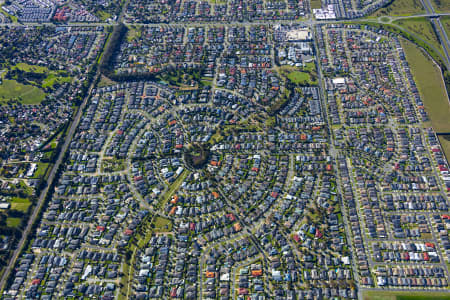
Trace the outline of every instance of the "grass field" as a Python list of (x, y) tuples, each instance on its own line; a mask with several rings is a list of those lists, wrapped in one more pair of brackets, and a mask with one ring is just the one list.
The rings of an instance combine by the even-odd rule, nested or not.
[(13, 197), (11, 200), (11, 209), (17, 210), (19, 211), (26, 212), (31, 203), (28, 198)]
[(153, 223), (154, 225), (154, 231), (157, 232), (170, 232), (172, 229), (172, 224), (171, 220), (166, 218), (160, 217), (156, 217)]
[(111, 14), (103, 10), (100, 10), (95, 14), (99, 17), (101, 21), (105, 21), (112, 16), (111, 15)]
[(384, 291), (367, 291), (363, 293), (363, 300), (448, 300), (450, 296), (450, 293), (441, 292), (443, 293), (435, 292), (427, 292), (419, 291), (421, 292), (410, 291), (406, 292)]
[(14, 80), (4, 80), (0, 85), (0, 104), (5, 104), (8, 100), (12, 100), (14, 99), (19, 101), (24, 104), (38, 104), (44, 100), (46, 94), (40, 89), (34, 86), (21, 84)]
[(321, 0), (310, 0), (310, 3), (311, 9), (317, 9), (321, 8), (322, 4), (321, 5)]
[(437, 66), (433, 64), (431, 59), (427, 56), (416, 46), (410, 42), (402, 39), (402, 44), (409, 64), (425, 106), (431, 120), (431, 124), (436, 132), (450, 132), (450, 121), (449, 123), (450, 109), (448, 99), (440, 70)]
[(289, 80), (296, 84), (299, 84), (305, 82), (309, 82), (310, 80), (310, 75), (307, 73), (296, 71), (289, 73), (287, 76)]
[(34, 189), (27, 185), (24, 180), (19, 180), (19, 183), (20, 187), (23, 191), (24, 192), (28, 195), (33, 195), (34, 191)]
[(445, 13), (446, 13), (450, 12), (450, 1), (446, 0), (430, 0), (430, 1), (436, 12)]
[(48, 68), (41, 66), (35, 65), (31, 65), (24, 63), (19, 63), (12, 67), (12, 69), (17, 69), (21, 70), (25, 72), (44, 73), (48, 72), (49, 71)]
[(163, 195), (160, 202), (158, 204), (159, 207), (164, 207), (165, 205), (173, 195), (175, 192), (179, 187), (190, 172), (185, 169), (178, 177), (169, 187), (169, 188)]
[(8, 227), (17, 227), (19, 226), (21, 222), (21, 218), (8, 217), (6, 221)]
[(444, 16), (440, 18), (442, 24), (445, 30), (448, 37), (450, 37), (450, 16)]
[(38, 163), (37, 164), (37, 168), (32, 178), (36, 178), (35, 179), (44, 177), (48, 168), (49, 164), (48, 163), (44, 163), (40, 162)]
[(380, 9), (373, 13), (370, 17), (379, 17), (384, 15), (393, 16), (404, 16), (425, 13), (424, 7), (419, 0), (394, 0), (391, 4), (386, 7)]
[(135, 39), (139, 38), (141, 34), (140, 30), (135, 26), (130, 26), (127, 35), (127, 41), (131, 42), (132, 41)]
[(432, 27), (431, 23), (428, 19), (421, 17), (417, 18), (412, 18), (394, 21), (393, 23), (400, 26), (408, 31), (417, 35), (421, 37), (425, 41), (440, 51), (441, 55), (443, 55), (443, 50), (441, 45)]
[(61, 84), (65, 82), (71, 82), (72, 78), (69, 76), (61, 76), (66, 72), (64, 71), (51, 71), (47, 68), (42, 66), (35, 65), (31, 65), (24, 63), (19, 63), (12, 67), (12, 69), (16, 69), (21, 70), (25, 72), (30, 72), (43, 74), (44, 73), (48, 74), (46, 78), (42, 81), (42, 88), (51, 87), (52, 87), (57, 83)]
[(103, 75), (101, 75), (101, 77), (100, 81), (98, 85), (98, 87), (103, 87), (112, 85), (116, 84), (116, 82)]
[(115, 172), (124, 170), (126, 165), (124, 160), (122, 159), (105, 159), (102, 161), (101, 170), (104, 172)]
[(308, 85), (317, 85), (316, 72), (315, 65), (313, 61), (312, 63), (308, 63), (303, 67), (297, 67), (286, 65), (279, 67), (279, 71), (282, 75), (286, 76), (289, 80), (295, 84)]
[(56, 76), (58, 75), (52, 73), (48, 75), (46, 79), (43, 80), (42, 85), (43, 88), (49, 87), (53, 87), (56, 83), (62, 84), (63, 83), (70, 83), (72, 79), (72, 78), (68, 76), (66, 77), (60, 76)]

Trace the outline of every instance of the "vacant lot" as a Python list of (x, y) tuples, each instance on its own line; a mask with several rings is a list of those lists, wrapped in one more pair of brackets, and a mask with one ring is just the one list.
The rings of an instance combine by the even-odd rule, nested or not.
[(31, 203), (28, 198), (13, 197), (11, 200), (11, 209), (17, 210), (19, 211), (26, 212), (31, 204)]
[(18, 69), (23, 71), (26, 72), (43, 73), (48, 72), (48, 69), (46, 67), (35, 65), (31, 65), (24, 63), (18, 63), (11, 69)]
[(417, 18), (413, 18), (401, 20), (394, 21), (393, 23), (400, 26), (406, 30), (422, 38), (426, 42), (436, 48), (443, 56), (443, 50), (441, 45), (432, 27), (431, 23), (428, 19), (421, 17)]
[(377, 291), (368, 291), (363, 293), (363, 300), (445, 300), (449, 299), (449, 294), (444, 292), (443, 293), (435, 292), (417, 292), (413, 291), (405, 292), (399, 292)]
[(402, 39), (402, 44), (413, 75), (424, 103), (427, 111), (431, 120), (431, 124), (436, 132), (450, 132), (450, 122), (448, 122), (450, 114), (450, 109), (448, 99), (440, 70), (432, 61), (429, 57), (422, 52), (417, 46), (410, 42)]
[(100, 10), (95, 14), (99, 17), (101, 21), (105, 21), (111, 17), (111, 14), (105, 11), (101, 10)]
[(310, 3), (311, 9), (317, 9), (321, 8), (322, 4), (321, 5), (321, 0), (311, 0)]
[(103, 75), (101, 75), (101, 77), (100, 81), (98, 85), (98, 87), (102, 87), (109, 86), (115, 84), (116, 84), (116, 82)]
[(441, 17), (441, 22), (445, 30), (448, 37), (450, 37), (450, 16), (444, 16), (446, 17)]
[(168, 232), (172, 230), (172, 225), (171, 220), (166, 218), (160, 217), (156, 217), (153, 223), (154, 225), (154, 231), (157, 232)]
[(34, 86), (21, 84), (14, 80), (3, 80), (0, 86), (0, 104), (4, 104), (10, 100), (17, 100), (24, 104), (39, 104), (45, 97), (45, 93), (40, 89)]
[(430, 1), (434, 8), (436, 12), (440, 12), (442, 13), (446, 12), (450, 12), (450, 1), (446, 0), (432, 0)]
[(48, 168), (49, 164), (48, 163), (44, 163), (40, 162), (38, 163), (37, 164), (37, 168), (32, 178), (34, 178), (36, 179), (44, 177)]
[(384, 15), (393, 16), (404, 16), (425, 13), (424, 7), (419, 0), (394, 0), (391, 4), (386, 7), (380, 9), (371, 15), (373, 17), (379, 17)]
[(137, 27), (135, 26), (130, 26), (128, 31), (127, 34), (127, 41), (131, 42), (132, 41), (136, 39), (140, 38), (141, 34), (141, 33)]
[(8, 217), (6, 221), (8, 227), (19, 227), (21, 222), (21, 218)]

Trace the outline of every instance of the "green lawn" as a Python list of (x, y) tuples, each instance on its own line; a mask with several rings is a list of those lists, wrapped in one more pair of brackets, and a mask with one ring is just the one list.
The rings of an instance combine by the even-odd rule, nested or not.
[(157, 216), (159, 217), (156, 217), (153, 223), (155, 227), (154, 230), (156, 232), (170, 232), (172, 229), (172, 224), (171, 220), (166, 218), (161, 217)]
[(20, 180), (19, 183), (20, 188), (24, 191), (23, 192), (30, 196), (33, 195), (34, 191), (34, 189), (27, 185), (24, 181), (25, 180)]
[(427, 56), (416, 46), (410, 42), (402, 39), (402, 44), (405, 51), (406, 57), (411, 68), (411, 72), (414, 77), (427, 111), (431, 120), (431, 124), (436, 132), (450, 132), (450, 122), (448, 121), (450, 116), (450, 109), (441, 73), (439, 69), (433, 64), (431, 59)]
[(52, 87), (57, 83), (62, 84), (60, 83), (71, 82), (72, 78), (69, 76), (61, 76), (68, 74), (64, 71), (51, 71), (47, 68), (43, 66), (35, 65), (31, 65), (24, 63), (19, 63), (12, 67), (12, 69), (16, 69), (21, 70), (25, 72), (30, 72), (42, 74), (44, 73), (48, 74), (46, 78), (42, 81), (42, 88)]
[(101, 77), (100, 81), (98, 85), (98, 87), (103, 87), (112, 85), (116, 84), (116, 82), (103, 75), (101, 75)]
[(400, 26), (408, 31), (417, 35), (429, 44), (433, 46), (443, 55), (443, 50), (441, 45), (433, 29), (430, 21), (427, 18), (420, 17), (414, 18), (399, 20), (394, 21), (393, 23)]
[(0, 86), (0, 104), (5, 104), (9, 100), (15, 99), (19, 101), (24, 104), (38, 104), (44, 99), (46, 94), (40, 89), (34, 86), (21, 84), (14, 80), (3, 80)]
[(60, 83), (70, 83), (72, 79), (70, 76), (62, 77), (64, 76), (57, 76), (56, 74), (52, 73), (50, 73), (47, 77), (47, 78), (43, 80), (42, 85), (43, 88), (49, 87), (53, 87), (56, 83), (62, 84)]
[(364, 291), (363, 294), (363, 300), (448, 300), (450, 296), (450, 293), (440, 292), (435, 292), (413, 291), (404, 292), (390, 291)]
[(101, 21), (105, 21), (112, 16), (111, 15), (111, 14), (103, 10), (100, 10), (96, 13), (98, 17), (99, 17)]
[(45, 73), (49, 71), (48, 68), (41, 66), (35, 65), (31, 65), (24, 63), (19, 63), (12, 67), (12, 69), (17, 69), (21, 70), (25, 72), (41, 73)]
[(127, 29), (129, 29), (127, 33), (127, 41), (131, 42), (132, 41), (140, 37), (141, 35), (141, 29), (135, 26), (131, 26)]
[(309, 81), (310, 77), (308, 73), (306, 73), (298, 71), (296, 71), (289, 73), (287, 76), (289, 80), (296, 84), (299, 84), (303, 82)]
[(299, 67), (284, 65), (278, 68), (279, 73), (284, 76), (288, 78), (291, 82), (295, 84), (306, 85), (317, 85), (317, 78), (315, 62), (305, 63), (305, 66)]
[(310, 3), (311, 9), (317, 9), (321, 8), (322, 5), (321, 0), (310, 0)]
[(44, 163), (41, 162), (37, 163), (37, 168), (32, 178), (36, 178), (35, 179), (44, 177), (46, 173), (47, 169), (49, 165), (48, 163)]
[(370, 17), (378, 17), (386, 15), (389, 16), (404, 16), (425, 13), (424, 8), (419, 0), (395, 0), (386, 7), (380, 9), (373, 13)]
[(21, 218), (18, 218), (8, 217), (6, 221), (8, 227), (17, 227), (19, 226), (21, 222)]
[(290, 72), (287, 76), (288, 79), (295, 84), (306, 85), (317, 85), (317, 80), (313, 80), (310, 74), (311, 73), (298, 71), (292, 71), (294, 72)]
[(182, 183), (186, 177), (190, 172), (185, 169), (178, 177), (170, 186), (166, 193), (165, 192), (161, 199), (161, 200), (158, 205), (160, 206), (158, 207), (164, 207), (165, 205), (169, 200)]
[(17, 210), (19, 211), (26, 212), (31, 203), (28, 198), (13, 197), (11, 200), (11, 209)]

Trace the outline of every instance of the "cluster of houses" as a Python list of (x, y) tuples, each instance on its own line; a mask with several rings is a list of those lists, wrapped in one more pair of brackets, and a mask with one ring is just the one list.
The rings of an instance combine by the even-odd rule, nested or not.
[[(356, 299), (359, 287), (408, 287), (446, 289), (448, 284), (449, 238), (448, 193), (450, 186), (447, 165), (434, 130), (421, 126), (427, 117), (399, 40), (386, 32), (357, 25), (316, 25), (318, 50), (313, 48), (312, 30), (297, 26), (252, 25), (246, 26), (148, 26), (134, 29), (131, 39), (124, 39), (113, 60), (116, 73), (159, 72), (165, 68), (171, 69), (159, 82), (138, 81), (103, 84), (94, 89), (69, 147), (69, 152), (51, 198), (45, 208), (29, 248), (20, 255), (18, 267), (5, 293), (5, 299), (17, 297), (70, 297), (111, 299), (130, 294), (139, 299), (304, 299), (337, 298)], [(53, 54), (57, 62), (68, 56), (66, 64), (71, 67), (94, 56), (105, 36), (101, 30), (80, 28), (71, 30), (61, 27), (46, 40), (35, 36), (42, 53)], [(128, 18), (140, 14), (143, 22), (201, 20), (211, 14), (210, 2), (132, 1), (128, 10)], [(291, 1), (230, 1), (213, 5), (214, 10), (226, 8), (219, 18), (235, 20), (269, 16), (268, 11), (282, 10), (289, 14)], [(309, 63), (322, 67), (326, 103), (322, 97), (322, 89), (316, 86), (288, 86), (276, 64), (302, 68)], [(15, 111), (16, 118), (41, 117), (36, 111), (9, 107), (0, 115), (8, 123), (9, 109)], [(344, 11), (353, 2), (332, 3)], [(178, 74), (200, 67), (200, 74)], [(269, 110), (280, 99), (284, 100), (277, 110)], [(154, 217), (172, 225), (159, 226)], [(145, 16), (153, 11), (162, 12), (149, 19)]]
[(186, 22), (251, 21), (260, 21), (295, 20), (306, 15), (308, 10), (307, 1), (299, 0), (284, 0), (280, 1), (266, 0), (262, 1), (256, 0), (245, 1), (233, 0), (219, 2), (186, 0), (181, 0), (173, 2), (162, 0), (155, 0), (149, 1), (143, 0), (129, 1), (126, 11), (125, 20), (128, 22), (134, 22), (147, 24), (151, 23)]
[[(182, 297), (197, 299), (198, 287), (204, 296), (212, 299), (216, 295), (229, 296), (235, 291), (242, 297), (249, 295), (261, 299), (269, 294), (291, 297), (295, 295), (339, 295), (343, 297), (355, 297), (356, 291), (351, 285), (333, 287), (327, 280), (353, 280), (347, 251), (344, 246), (344, 227), (338, 223), (339, 204), (336, 197), (336, 183), (330, 158), (325, 156), (326, 140), (322, 108), (317, 88), (303, 88), (286, 108), (287, 117), (275, 118), (275, 123), (284, 129), (282, 134), (275, 130), (234, 132), (225, 128), (236, 126), (250, 114), (258, 114), (257, 106), (251, 101), (224, 90), (177, 91), (160, 83), (130, 82), (95, 89), (70, 146), (70, 151), (64, 170), (43, 219), (52, 225), (41, 224), (31, 249), (39, 257), (50, 251), (81, 251), (68, 272), (74, 277), (59, 290), (65, 295), (95, 295), (105, 297), (120, 291), (110, 282), (119, 276), (118, 264), (123, 263), (120, 256), (109, 257), (110, 250), (126, 246), (145, 216), (140, 214), (138, 198), (150, 205), (158, 205), (170, 187), (182, 177), (178, 185), (160, 211), (175, 223), (176, 235), (155, 235), (139, 253), (133, 276), (133, 288), (141, 298)], [(225, 184), (219, 189), (202, 168), (194, 172), (185, 166), (183, 149), (193, 142), (212, 143), (213, 147), (205, 166), (216, 180)], [(242, 234), (244, 225), (261, 223), (257, 233), (261, 246), (245, 235), (238, 242), (228, 242), (231, 237)], [(330, 212), (324, 224), (317, 220), (302, 219), (307, 214), (313, 216), (313, 209), (308, 202), (311, 197), (321, 210)], [(299, 284), (302, 277), (325, 281), (307, 290), (295, 289), (285, 290), (288, 284)], [(233, 276), (237, 274), (232, 265), (253, 261), (246, 274), (245, 270), (239, 271), (239, 289), (234, 286)], [(102, 173), (105, 160), (123, 161), (123, 166), (112, 173)], [(294, 162), (295, 179), (291, 182), (289, 153), (303, 152)], [(223, 244), (218, 253), (202, 252), (209, 244)], [(229, 212), (224, 196), (240, 206), (236, 213)], [(313, 249), (325, 249), (328, 244), (334, 252), (313, 255)], [(295, 260), (300, 250), (305, 256), (304, 267)], [(37, 287), (23, 292), (31, 294), (46, 287), (36, 282)], [(20, 285), (8, 291), (9, 295), (21, 294)], [(266, 155), (265, 148), (272, 152), (285, 151), (284, 155)], [(272, 214), (273, 224), (262, 224), (268, 214)], [(294, 238), (285, 234), (285, 227), (296, 231)], [(33, 280), (33, 273), (29, 272), (23, 282)], [(267, 255), (263, 264), (254, 261), (262, 259), (261, 252)], [(99, 248), (98, 254), (91, 254), (91, 247)], [(272, 293), (267, 280), (277, 287)], [(197, 99), (214, 104), (213, 109)], [(96, 284), (92, 283), (91, 277), (96, 277)], [(284, 193), (289, 186), (289, 195)], [(212, 137), (219, 131), (219, 137)], [(174, 268), (177, 272), (167, 272)]]
[(430, 234), (430, 227), (428, 224), (427, 219), (425, 215), (411, 215), (413, 216), (405, 215), (390, 215), (390, 221), (392, 225), (393, 236), (396, 238), (423, 238)]
[(56, 21), (57, 22), (68, 22), (66, 21), (75, 22), (98, 22), (99, 18), (83, 8), (78, 8), (80, 9), (73, 8), (66, 6), (62, 7), (58, 7), (55, 12), (52, 18), (52, 20)]
[[(21, 104), (29, 100), (26, 95), (10, 100), (2, 100), (4, 105), (0, 106), (0, 168), (2, 176), (0, 180), (0, 190), (2, 194), (27, 195), (31, 197), (38, 194), (41, 187), (39, 183), (46, 173), (47, 163), (51, 163), (55, 156), (55, 152), (60, 139), (60, 135), (71, 118), (74, 112), (73, 100), (77, 98), (81, 90), (79, 67), (84, 63), (89, 66), (100, 49), (95, 47), (100, 46), (101, 38), (97, 28), (74, 29), (70, 34), (70, 28), (26, 28), (17, 26), (13, 28), (1, 27), (0, 50), (1, 55), (7, 59), (6, 63), (8, 67), (4, 71), (4, 82), (14, 80), (9, 73), (13, 73), (17, 69), (29, 67), (22, 72), (32, 72), (41, 68), (49, 69), (43, 75), (48, 76), (47, 72), (63, 69), (69, 79), (75, 79), (72, 83), (59, 83), (53, 86), (45, 88), (46, 98), (39, 104)], [(69, 238), (66, 243), (62, 243), (56, 238), (52, 240), (42, 238), (37, 240), (35, 245), (60, 248), (67, 246), (75, 246), (76, 242)], [(6, 260), (17, 241), (5, 232), (5, 237), (8, 242), (4, 254)], [(14, 229), (20, 232), (20, 226), (6, 223), (3, 228), (10, 230)], [(19, 215), (20, 220), (23, 224), (28, 217), (26, 213)], [(76, 58), (68, 59), (63, 53), (73, 53)], [(9, 209), (4, 211), (9, 216), (18, 211)], [(5, 202), (9, 208), (9, 202)]]
[[(202, 70), (202, 76), (207, 80), (212, 80), (216, 77), (216, 83), (218, 87), (231, 90), (239, 90), (241, 94), (267, 103), (273, 101), (279, 93), (282, 83), (274, 68), (274, 58), (270, 55), (273, 48), (271, 41), (271, 28), (267, 26), (233, 27), (186, 27), (173, 26), (149, 27), (143, 27), (136, 29), (140, 32), (130, 41), (125, 40), (121, 45), (120, 54), (115, 57), (115, 68), (118, 74), (122, 73), (157, 72), (174, 65), (178, 68), (182, 65), (189, 68), (201, 66)], [(306, 55), (302, 60), (300, 51), (289, 58), (296, 63), (310, 61), (311, 45), (298, 49)]]
[[(37, 229), (35, 238), (31, 244), (31, 251), (22, 255), (21, 261), (33, 256), (35, 260), (44, 264), (54, 260), (55, 253), (66, 254), (76, 251), (77, 255), (63, 255), (65, 260), (60, 262), (58, 266), (43, 266), (48, 275), (42, 274), (31, 268), (26, 269), (14, 275), (14, 284), (10, 287), (8, 295), (15, 296), (23, 292), (26, 296), (31, 298), (43, 293), (48, 295), (59, 294), (68, 297), (80, 296), (91, 297), (95, 295), (104, 299), (113, 299), (117, 285), (116, 281), (120, 272), (120, 267), (123, 257), (117, 253), (117, 248), (126, 245), (134, 231), (147, 215), (149, 211), (137, 210), (139, 205), (133, 198), (126, 187), (124, 177), (119, 176), (85, 177), (64, 175), (60, 180), (60, 184), (43, 217), (44, 222)], [(58, 281), (63, 271), (68, 280)], [(104, 190), (101, 196), (94, 190)], [(79, 190), (82, 186), (90, 188)], [(53, 281), (50, 285), (48, 277)], [(26, 284), (27, 279), (32, 285)], [(60, 276), (51, 275), (56, 273)]]
[[(138, 255), (138, 267), (133, 275), (133, 279), (135, 282), (134, 290), (136, 294), (136, 299), (160, 299), (164, 297), (164, 290), (168, 288), (168, 283), (170, 282), (169, 275), (173, 271), (178, 272), (184, 269), (185, 259), (185, 255), (181, 251), (176, 257), (181, 259), (177, 261), (177, 265), (182, 267), (173, 269), (171, 266), (173, 254), (171, 256), (172, 237), (164, 236), (153, 236), (150, 241), (147, 247), (143, 249)], [(184, 295), (184, 288), (176, 289), (170, 292), (181, 299)], [(191, 270), (196, 274), (196, 269), (197, 265), (191, 265)], [(194, 296), (195, 296), (196, 290), (194, 289), (190, 289)], [(195, 282), (196, 277), (192, 282)], [(188, 299), (193, 297), (187, 297)]]
[(63, 70), (68, 71), (70, 75), (78, 74), (80, 66), (87, 67), (92, 64), (93, 60), (102, 48), (107, 36), (103, 31), (103, 27), (38, 27), (28, 28), (20, 26), (10, 28), (2, 27), (0, 30), (1, 43), (0, 44), (0, 51), (6, 55), (11, 66), (17, 63), (26, 63), (32, 65), (37, 65), (45, 67), (51, 70)]
[[(13, 0), (2, 4), (2, 10), (8, 14), (17, 18), (18, 22), (29, 23), (44, 23), (55, 22), (59, 23), (76, 22), (90, 23), (101, 21), (95, 13), (101, 10), (106, 14), (116, 13), (117, 4), (113, 1), (106, 0), (102, 1), (97, 1), (95, 5), (92, 3), (76, 0), (69, 3), (59, 0)], [(111, 19), (115, 19), (115, 16), (111, 16)]]
[(312, 9), (312, 13), (317, 20), (327, 20), (350, 19), (354, 19), (361, 18), (372, 13), (381, 8), (391, 3), (387, 0), (364, 1), (364, 0), (353, 1), (349, 0), (321, 0), (322, 7), (318, 9)]
[[(448, 231), (440, 224), (443, 240), (435, 238), (435, 224), (431, 222), (431, 213), (448, 211), (448, 184), (446, 180), (448, 166), (443, 155), (437, 138), (432, 129), (422, 125), (428, 118), (401, 45), (397, 37), (384, 31), (357, 25), (334, 25), (318, 26), (319, 57), (325, 76), (324, 80), (328, 99), (327, 109), (331, 123), (337, 126), (333, 131), (334, 143), (345, 155), (340, 157), (338, 166), (342, 190), (353, 241), (353, 249), (361, 285), (384, 287), (410, 287), (447, 288), (447, 272), (436, 271), (436, 278), (426, 278), (428, 273), (416, 274), (412, 277), (396, 275), (385, 271), (375, 274), (372, 267), (375, 262), (384, 270), (388, 267), (406, 266), (410, 263), (421, 263), (432, 269), (447, 270), (442, 261), (448, 258), (447, 251), (444, 247)], [(422, 212), (410, 216), (411, 211)], [(437, 221), (443, 223), (440, 217), (436, 217)]]
[(9, 1), (10, 4), (2, 7), (5, 12), (9, 14), (17, 17), (19, 21), (24, 22), (33, 22), (31, 23), (40, 22), (49, 22), (55, 11), (57, 1), (47, 0), (18, 0), (14, 1)]
[(450, 217), (447, 213), (442, 215), (434, 215), (432, 219), (432, 223), (438, 234), (437, 237), (438, 241), (441, 243), (442, 247), (442, 253), (444, 261), (449, 262), (450, 262), (450, 239), (449, 241), (450, 235)]
[(436, 267), (409, 266), (405, 267), (400, 266), (392, 267), (388, 266), (376, 268), (377, 281), (377, 285), (383, 287), (391, 287), (395, 288), (402, 287), (410, 287), (414, 289), (432, 288), (438, 288), (447, 286), (447, 280), (445, 274), (446, 272), (444, 268), (436, 266)]
[(64, 124), (69, 120), (70, 116), (73, 112), (70, 104), (63, 101), (49, 103), (44, 105), (24, 105), (0, 106), (0, 151), (3, 163), (15, 161), (34, 161), (39, 160), (40, 156), (39, 151), (41, 146)]
[[(105, 37), (99, 28), (72, 28), (31, 28), (16, 27), (9, 29), (1, 28), (0, 51), (8, 60), (9, 68), (5, 70), (7, 80), (14, 80), (7, 74), (22, 65), (30, 65), (31, 71), (43, 67), (53, 71), (64, 69), (67, 75), (74, 78), (73, 83), (62, 83), (45, 89), (46, 93), (45, 100), (41, 104), (24, 105), (20, 102), (27, 99), (18, 98), (11, 102), (11, 101), (0, 107), (0, 154), (2, 158), (1, 168), (6, 169), (11, 162), (36, 162), (40, 161), (49, 162), (52, 152), (59, 140), (57, 136), (70, 119), (73, 113), (73, 102), (80, 93), (82, 84), (80, 80), (79, 68), (82, 63), (91, 64), (103, 44)], [(36, 168), (30, 173), (28, 177), (32, 177)], [(7, 173), (15, 175), (8, 169)], [(67, 55), (75, 57), (68, 59)]]

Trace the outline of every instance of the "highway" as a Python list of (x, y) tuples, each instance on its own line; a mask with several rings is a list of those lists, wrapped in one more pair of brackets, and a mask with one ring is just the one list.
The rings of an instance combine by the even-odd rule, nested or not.
[(446, 60), (447, 69), (450, 69), (450, 57), (449, 53), (450, 49), (450, 43), (445, 30), (440, 20), (440, 18), (441, 14), (436, 14), (436, 13), (433, 6), (430, 1), (431, 0), (421, 0), (422, 3), (425, 9), (429, 15), (430, 21), (432, 24), (437, 34), (445, 55), (446, 59)]

